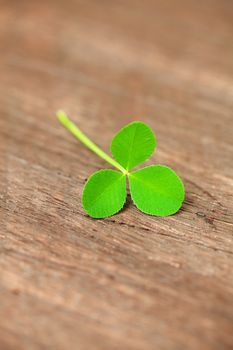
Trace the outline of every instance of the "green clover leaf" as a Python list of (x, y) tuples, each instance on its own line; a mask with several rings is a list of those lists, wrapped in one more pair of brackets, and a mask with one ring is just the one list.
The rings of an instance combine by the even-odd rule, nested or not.
[(96, 172), (90, 176), (84, 187), (82, 197), (82, 204), (85, 211), (93, 218), (103, 218), (111, 216), (117, 213), (123, 208), (126, 198), (126, 177), (128, 177), (131, 196), (136, 207), (144, 213), (156, 216), (168, 216), (177, 212), (180, 208), (184, 200), (185, 194), (185, 190), (182, 181), (179, 177), (173, 170), (166, 166), (160, 165), (153, 165), (145, 167), (135, 171), (129, 172), (134, 167), (148, 159), (153, 152), (156, 146), (156, 140), (152, 131), (149, 126), (144, 123), (138, 121), (130, 123), (123, 128), (114, 136), (111, 146), (111, 151), (115, 159), (112, 158), (91, 141), (66, 115), (63, 111), (59, 111), (57, 114), (59, 120), (70, 132), (90, 149), (118, 170), (104, 169)]
[(156, 144), (155, 136), (149, 126), (141, 122), (132, 122), (126, 126), (121, 129), (114, 137), (112, 141), (111, 147), (111, 151), (114, 157), (127, 171), (148, 159), (154, 151)]
[(181, 206), (184, 199), (184, 187), (182, 182), (173, 170), (166, 166), (160, 165), (150, 165), (152, 166), (145, 167), (129, 174), (130, 191), (133, 201), (137, 207), (139, 209), (145, 213), (158, 216), (167, 216), (176, 213)]
[(113, 215), (118, 212), (122, 209), (126, 199), (126, 176), (118, 171), (108, 169), (104, 169), (96, 172), (90, 176), (84, 188), (82, 199), (82, 203), (85, 210), (91, 217), (96, 218), (102, 218), (107, 217)]

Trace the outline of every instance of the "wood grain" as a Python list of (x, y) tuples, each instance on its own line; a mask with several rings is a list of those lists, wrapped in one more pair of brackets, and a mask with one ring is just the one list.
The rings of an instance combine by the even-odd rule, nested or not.
[[(74, 350), (155, 349), (224, 350), (233, 348), (233, 246), (232, 198), (233, 102), (233, 2), (225, 0), (185, 1), (141, 0), (78, 0), (60, 1), (50, 0), (43, 2), (10, 0), (0, 3), (0, 112), (0, 202), (1, 206), (0, 253), (0, 350), (35, 350), (39, 349)], [(185, 203), (178, 214), (167, 218), (156, 218), (139, 213), (129, 199), (124, 210), (116, 216), (102, 220), (94, 220), (85, 215), (81, 206), (81, 192), (86, 179), (92, 172), (108, 166), (69, 135), (58, 123), (53, 113), (60, 108), (65, 109), (77, 124), (106, 151), (115, 132), (123, 125), (136, 119), (149, 123), (157, 136), (158, 150), (147, 164), (158, 163), (170, 165), (183, 178), (187, 193)]]

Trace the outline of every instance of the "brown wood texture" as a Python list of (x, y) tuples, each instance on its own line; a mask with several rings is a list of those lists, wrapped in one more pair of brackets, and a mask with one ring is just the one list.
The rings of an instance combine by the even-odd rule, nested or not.
[[(42, 1), (9, 0), (0, 2), (0, 180), (1, 203), (0, 256), (0, 350), (68, 349), (73, 350), (153, 349), (224, 350), (233, 348), (233, 239), (232, 205), (233, 175), (232, 170), (233, 128), (233, 2), (226, 0), (166, 0), (76, 0), (54, 0)], [(117, 215), (103, 220), (95, 220), (85, 215), (81, 206), (81, 192), (86, 179), (92, 172), (109, 166), (73, 138), (55, 119), (55, 110), (64, 108), (79, 126), (106, 151), (115, 132), (127, 123), (136, 119), (149, 123), (157, 137), (158, 149), (147, 164), (159, 163), (171, 166), (183, 178), (186, 189), (186, 200), (178, 214), (166, 218), (157, 218), (141, 214), (129, 200), (124, 210)]]

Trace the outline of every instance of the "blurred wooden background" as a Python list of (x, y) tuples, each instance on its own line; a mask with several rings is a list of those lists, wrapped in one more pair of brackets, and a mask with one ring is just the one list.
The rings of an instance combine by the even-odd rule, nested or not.
[[(232, 219), (233, 61), (233, 2), (226, 0), (156, 0), (53, 0), (43, 1), (8, 0), (0, 2), (0, 202), (0, 346), (1, 350), (67, 349), (71, 350), (160, 349), (216, 350), (233, 349), (233, 274)], [(85, 179), (94, 171), (108, 166), (69, 135), (58, 123), (54, 115), (56, 110), (64, 108), (77, 124), (106, 151), (115, 132), (126, 123), (136, 119), (149, 123), (157, 136), (158, 149), (148, 164), (159, 163), (170, 165), (183, 178), (187, 193), (185, 203), (178, 214), (167, 218), (156, 218), (142, 214), (129, 202), (120, 214), (104, 220), (94, 220), (86, 216), (82, 210), (80, 198)]]

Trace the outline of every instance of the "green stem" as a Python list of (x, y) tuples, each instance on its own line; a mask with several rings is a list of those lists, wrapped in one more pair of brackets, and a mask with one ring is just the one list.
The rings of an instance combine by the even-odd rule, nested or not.
[(128, 173), (126, 169), (124, 169), (121, 165), (102, 150), (89, 139), (67, 116), (64, 111), (58, 111), (57, 114), (56, 114), (61, 124), (67, 129), (78, 139), (91, 150), (103, 159), (126, 175)]

